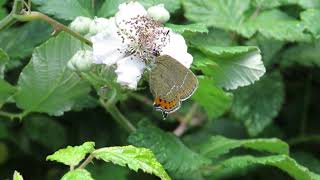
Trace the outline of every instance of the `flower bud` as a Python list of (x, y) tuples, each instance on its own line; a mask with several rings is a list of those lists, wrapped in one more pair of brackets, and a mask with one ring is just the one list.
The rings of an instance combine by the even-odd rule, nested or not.
[(80, 16), (78, 17), (72, 22), (71, 21), (70, 28), (70, 29), (83, 35), (87, 34), (88, 32), (89, 34), (90, 25), (92, 21), (93, 20), (87, 17)]
[(149, 16), (153, 18), (153, 19), (162, 23), (163, 23), (167, 22), (170, 18), (170, 14), (169, 13), (165, 8), (163, 4), (158, 4), (160, 5), (153, 6), (149, 8), (148, 8), (147, 12)]
[(96, 18), (90, 23), (89, 36), (92, 36), (96, 34), (105, 30), (106, 29), (108, 29), (109, 24), (109, 20), (105, 18)]
[(92, 51), (90, 50), (79, 50), (69, 61), (67, 65), (68, 68), (74, 71), (86, 71), (90, 70), (93, 64), (93, 58)]

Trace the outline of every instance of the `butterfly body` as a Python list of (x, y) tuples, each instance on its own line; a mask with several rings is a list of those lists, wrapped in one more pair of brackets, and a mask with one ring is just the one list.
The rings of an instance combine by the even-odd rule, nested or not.
[(174, 112), (180, 108), (181, 102), (187, 99), (194, 93), (198, 86), (198, 81), (195, 75), (189, 69), (184, 66), (179, 62), (170, 56), (166, 55), (163, 55), (156, 58), (156, 62), (155, 67), (151, 70), (150, 77), (150, 88), (151, 92), (155, 98), (154, 102), (154, 106), (156, 110), (163, 111), (164, 117), (168, 114)]

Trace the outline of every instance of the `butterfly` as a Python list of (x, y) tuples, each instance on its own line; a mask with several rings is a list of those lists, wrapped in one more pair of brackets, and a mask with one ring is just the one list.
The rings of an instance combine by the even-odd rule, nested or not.
[(175, 59), (168, 55), (163, 55), (156, 57), (155, 66), (151, 71), (149, 79), (150, 90), (154, 98), (154, 108), (157, 110), (162, 112), (164, 120), (167, 116), (167, 115), (178, 110), (181, 106), (181, 102), (186, 100), (193, 95), (196, 90), (198, 86), (198, 82), (197, 78), (194, 73), (179, 62)]

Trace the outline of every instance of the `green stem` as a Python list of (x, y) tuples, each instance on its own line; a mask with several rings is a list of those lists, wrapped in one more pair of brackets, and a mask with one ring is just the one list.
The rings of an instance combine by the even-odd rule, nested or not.
[(100, 101), (101, 105), (105, 108), (107, 112), (109, 112), (114, 119), (115, 120), (126, 130), (130, 133), (135, 132), (136, 130), (136, 129), (131, 123), (119, 110), (115, 105), (117, 101), (116, 95), (117, 97), (117, 93), (118, 92), (114, 91), (111, 98), (106, 102), (100, 97)]
[(20, 21), (29, 21), (38, 20), (42, 20), (50, 24), (54, 29), (54, 33), (56, 34), (62, 31), (64, 31), (69, 34), (83, 42), (91, 46), (92, 46), (92, 42), (85, 38), (81, 35), (78, 33), (73, 31), (66, 26), (53, 19), (46, 15), (39, 12), (37, 12), (31, 11), (33, 12), (27, 12), (22, 15), (14, 15), (14, 18)]
[(301, 136), (294, 138), (290, 139), (287, 141), (290, 146), (292, 146), (303, 143), (315, 142), (319, 142), (320, 144), (320, 135), (304, 135), (306, 136)]
[(189, 123), (191, 122), (194, 115), (197, 111), (198, 107), (198, 104), (196, 103), (194, 103), (188, 112), (184, 117), (184, 118), (181, 119), (180, 122), (179, 126), (175, 129), (173, 133), (177, 136), (182, 136), (188, 128)]
[(20, 120), (27, 115), (25, 112), (19, 113), (12, 113), (8, 112), (0, 111), (0, 116), (2, 116), (10, 119), (11, 120), (18, 119)]
[(89, 163), (91, 163), (94, 157), (93, 153), (92, 155), (91, 153), (86, 159), (79, 167), (80, 169), (84, 169)]
[(0, 31), (5, 29), (6, 28), (10, 26), (16, 22), (16, 18), (15, 20), (14, 15), (18, 14), (22, 11), (24, 4), (22, 0), (15, 0), (13, 6), (12, 10), (9, 15), (8, 15), (3, 19), (0, 21)]

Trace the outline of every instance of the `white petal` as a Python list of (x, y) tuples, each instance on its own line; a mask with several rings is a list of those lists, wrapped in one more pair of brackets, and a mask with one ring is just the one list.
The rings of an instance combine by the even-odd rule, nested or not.
[(92, 36), (100, 32), (102, 32), (106, 29), (112, 28), (112, 23), (115, 23), (111, 21), (113, 20), (111, 18), (111, 20), (104, 18), (95, 18), (95, 19), (91, 21), (90, 26), (89, 32), (91, 36)]
[(99, 64), (113, 65), (114, 64), (120, 59), (124, 57), (124, 50), (126, 47), (126, 43), (123, 43), (121, 38), (117, 33), (117, 28), (115, 24), (114, 18), (110, 20), (109, 27), (104, 31), (99, 33), (94, 36), (90, 37), (93, 44), (93, 53), (94, 63)]
[(118, 83), (131, 89), (136, 89), (139, 81), (140, 80), (144, 70), (146, 66), (144, 62), (139, 58), (133, 56), (129, 56), (125, 58), (124, 58), (117, 62), (117, 68), (115, 71), (117, 75), (117, 81)]
[(170, 38), (170, 40), (166, 46), (162, 48), (161, 55), (168, 55), (172, 57), (188, 68), (191, 66), (193, 59), (192, 55), (187, 52), (187, 46), (185, 41), (182, 35), (176, 33), (171, 30), (170, 30), (169, 34)]
[(132, 2), (132, 1), (128, 3), (123, 3), (118, 6), (119, 10), (116, 14), (115, 16), (116, 18), (117, 24), (120, 24), (118, 23), (124, 20), (127, 21), (131, 19), (132, 18), (137, 17), (138, 15), (142, 16), (147, 14), (147, 12), (143, 6), (138, 2)]

